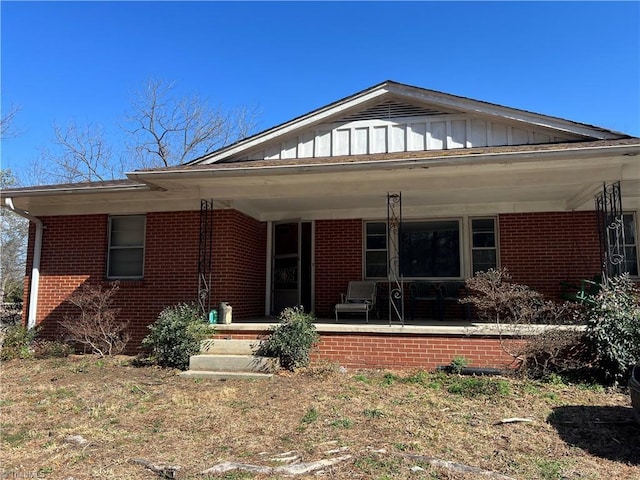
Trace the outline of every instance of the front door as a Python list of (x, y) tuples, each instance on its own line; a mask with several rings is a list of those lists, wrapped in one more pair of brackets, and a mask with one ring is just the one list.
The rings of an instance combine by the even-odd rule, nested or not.
[(273, 224), (273, 233), (272, 278), (272, 292), (271, 313), (277, 316), (284, 308), (302, 305), (306, 311), (310, 311), (311, 304), (311, 222), (287, 221)]

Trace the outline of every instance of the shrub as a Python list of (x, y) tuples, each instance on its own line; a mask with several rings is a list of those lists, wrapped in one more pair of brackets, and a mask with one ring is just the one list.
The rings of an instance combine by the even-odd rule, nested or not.
[(33, 353), (33, 357), (37, 359), (57, 358), (66, 357), (72, 353), (73, 353), (73, 348), (67, 343), (56, 341), (36, 339), (33, 343), (31, 348)]
[(313, 314), (306, 314), (300, 306), (291, 308), (285, 308), (279, 316), (280, 324), (272, 328), (271, 332), (261, 345), (256, 354), (261, 355), (278, 357), (282, 367), (292, 371), (300, 367), (305, 367), (309, 365), (311, 349), (317, 344), (319, 337), (313, 323), (314, 318)]
[(105, 289), (100, 285), (96, 286), (84, 284), (79, 288), (68, 298), (68, 302), (77, 307), (80, 311), (74, 315), (66, 315), (60, 324), (68, 334), (68, 339), (73, 342), (89, 348), (91, 352), (100, 356), (113, 355), (122, 353), (129, 339), (129, 334), (127, 330), (128, 322), (117, 320), (119, 309), (113, 307), (113, 298), (118, 289), (118, 283), (114, 282), (109, 289)]
[(466, 282), (467, 288), (474, 293), (461, 301), (461, 303), (471, 303), (476, 307), (479, 317), (498, 326), (501, 346), (503, 350), (514, 358), (523, 374), (535, 378), (545, 377), (551, 373), (571, 373), (581, 369), (590, 362), (586, 355), (582, 332), (569, 326), (580, 322), (581, 306), (570, 302), (558, 303), (546, 299), (538, 292), (525, 285), (514, 283), (507, 270), (503, 268), (480, 272)]
[(603, 281), (602, 290), (593, 299), (593, 305), (586, 311), (587, 321), (586, 339), (596, 358), (596, 370), (604, 380), (615, 384), (627, 379), (633, 365), (640, 362), (640, 291), (626, 274)]
[(200, 352), (200, 342), (212, 333), (208, 324), (204, 322), (203, 315), (195, 304), (182, 303), (177, 305), (165, 308), (154, 323), (148, 327), (152, 332), (143, 339), (142, 346), (151, 350), (151, 359), (160, 366), (184, 370), (188, 368), (190, 356), (195, 355)]
[(20, 324), (22, 317), (22, 303), (4, 303), (3, 301), (0, 305), (0, 325), (10, 326), (11, 325), (16, 325)]
[(33, 354), (31, 347), (36, 335), (35, 329), (28, 329), (21, 325), (13, 325), (5, 329), (0, 350), (0, 360), (23, 359), (32, 358)]

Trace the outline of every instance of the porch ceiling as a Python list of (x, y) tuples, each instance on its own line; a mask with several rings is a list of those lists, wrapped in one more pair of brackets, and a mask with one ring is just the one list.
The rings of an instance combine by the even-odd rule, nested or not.
[(602, 187), (602, 183), (622, 180), (623, 208), (640, 209), (640, 157), (626, 155), (579, 157), (544, 159), (525, 156), (515, 161), (502, 158), (484, 161), (476, 156), (443, 161), (439, 163), (400, 162), (386, 163), (355, 163), (347, 165), (300, 165), (289, 168), (242, 168), (170, 172), (145, 176), (144, 172), (132, 176), (146, 188), (126, 189), (112, 191), (61, 189), (11, 195), (16, 206), (36, 215), (50, 215), (100, 213), (139, 213), (155, 211), (199, 210), (201, 199), (214, 199), (216, 208), (234, 208), (261, 220), (340, 218), (386, 218), (386, 192), (403, 192), (403, 216), (408, 217), (474, 215), (517, 212), (593, 209), (593, 197)]
[(640, 172), (633, 172), (628, 157), (584, 160), (569, 160), (544, 164), (537, 162), (478, 164), (465, 164), (432, 166), (420, 165), (396, 168), (392, 166), (334, 171), (315, 171), (311, 169), (291, 174), (261, 172), (260, 176), (243, 175), (224, 178), (216, 176), (202, 177), (189, 176), (164, 179), (157, 184), (174, 192), (182, 190), (197, 191), (202, 198), (213, 198), (226, 206), (237, 209), (262, 220), (377, 217), (386, 217), (386, 192), (403, 192), (403, 214), (407, 217), (483, 214), (530, 211), (557, 211), (593, 208), (593, 198), (604, 183), (624, 179), (623, 192), (627, 202), (637, 202), (640, 189)]

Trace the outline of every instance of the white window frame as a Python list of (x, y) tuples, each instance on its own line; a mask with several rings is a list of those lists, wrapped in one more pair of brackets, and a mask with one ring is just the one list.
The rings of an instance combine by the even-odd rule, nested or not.
[[(109, 216), (107, 235), (108, 246), (107, 255), (106, 278), (110, 280), (115, 280), (119, 279), (126, 280), (140, 280), (144, 278), (146, 245), (146, 214), (133, 214), (131, 215), (113, 215)], [(131, 245), (122, 247), (120, 246), (114, 246), (111, 244), (112, 230), (112, 222), (113, 218), (121, 218), (125, 217), (143, 217), (142, 234), (142, 245)], [(142, 255), (141, 274), (134, 276), (110, 275), (111, 267), (111, 254), (113, 250), (124, 250), (126, 249), (142, 249)]]
[[(363, 230), (362, 228), (363, 236), (362, 245), (363, 249), (362, 264), (362, 278), (376, 280), (388, 278), (389, 247), (388, 242), (387, 221), (379, 219), (377, 220), (363, 220)], [(384, 251), (386, 255), (386, 266), (387, 274), (383, 277), (371, 277), (367, 276), (367, 252), (377, 252)], [(385, 229), (385, 243), (386, 245), (384, 250), (380, 249), (367, 249), (367, 224), (377, 224), (375, 223), (383, 224)]]
[[(468, 267), (467, 272), (470, 277), (474, 276), (476, 272), (474, 271), (473, 253), (477, 250), (495, 250), (496, 254), (496, 264), (495, 268), (500, 268), (500, 256), (499, 233), (498, 217), (489, 215), (487, 216), (472, 216), (468, 217), (468, 230), (467, 234), (469, 249), (468, 247), (469, 256), (467, 262)], [(473, 247), (473, 220), (493, 220), (494, 224), (495, 247)]]

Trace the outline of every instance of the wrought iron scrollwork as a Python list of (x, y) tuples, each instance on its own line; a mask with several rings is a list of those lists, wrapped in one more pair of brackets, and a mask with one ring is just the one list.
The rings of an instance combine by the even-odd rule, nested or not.
[(388, 193), (387, 198), (387, 240), (388, 262), (389, 314), (389, 323), (399, 322), (404, 326), (404, 290), (403, 279), (400, 271), (401, 267), (400, 254), (401, 250), (398, 244), (400, 238), (402, 222), (402, 200), (401, 193)]
[(212, 265), (212, 250), (213, 228), (213, 200), (201, 200), (200, 217), (199, 244), (198, 273), (198, 300), (200, 309), (205, 317), (211, 309), (211, 287)]
[(610, 184), (603, 184), (603, 191), (595, 197), (600, 247), (600, 251), (603, 274), (607, 277), (615, 276), (623, 273), (625, 266), (625, 250), (624, 223), (622, 207), (622, 200), (620, 182)]

